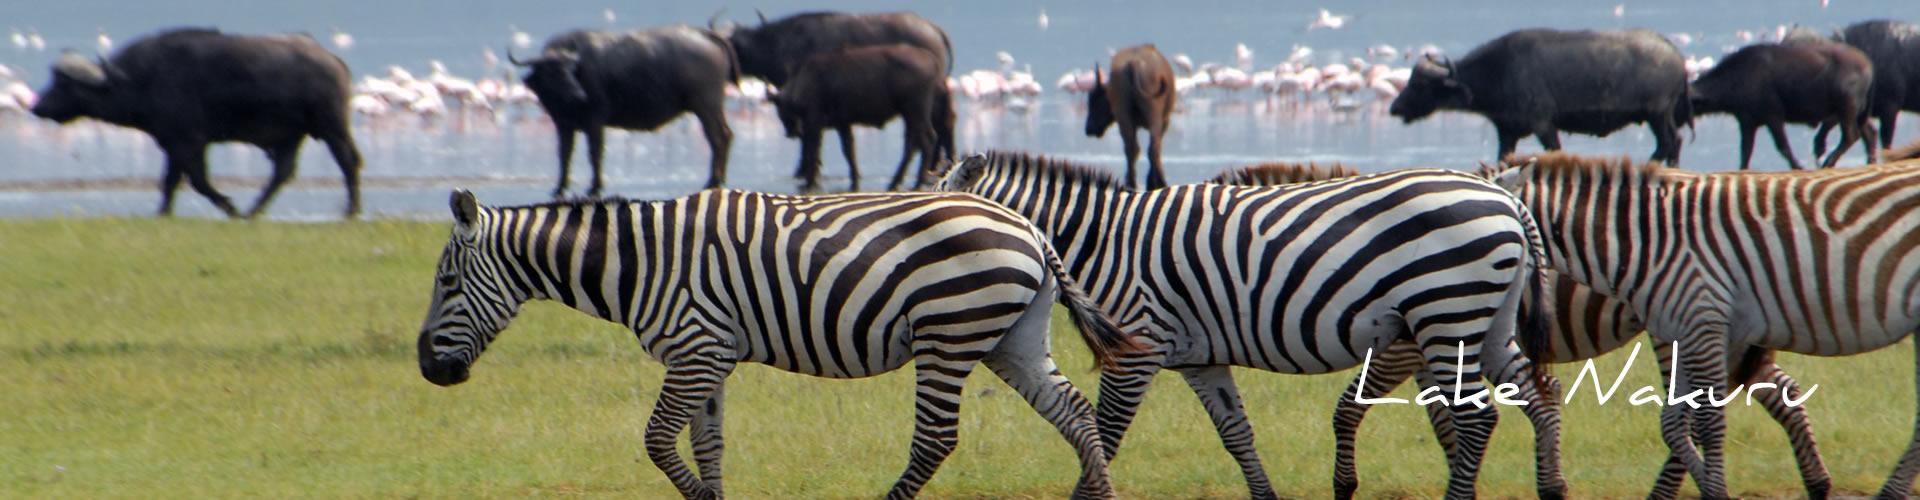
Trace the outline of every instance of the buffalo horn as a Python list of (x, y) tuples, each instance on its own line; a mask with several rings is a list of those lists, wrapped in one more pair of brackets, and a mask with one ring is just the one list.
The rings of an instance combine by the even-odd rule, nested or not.
[(723, 7), (709, 18), (709, 30), (718, 32), (717, 22), (725, 12), (727, 8)]
[(764, 26), (768, 22), (766, 17), (763, 12), (756, 8), (755, 11), (760, 20), (762, 26)]

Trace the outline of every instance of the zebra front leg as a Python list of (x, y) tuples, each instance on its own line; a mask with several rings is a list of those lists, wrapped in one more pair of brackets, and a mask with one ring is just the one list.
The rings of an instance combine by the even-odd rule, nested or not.
[(910, 499), (915, 497), (957, 445), (958, 437), (958, 416), (965, 379), (983, 354), (969, 351), (955, 352), (942, 352), (938, 348), (920, 347), (916, 349), (916, 383), (915, 428), (911, 446), (909, 464), (886, 498), (890, 500)]
[[(1909, 446), (1903, 454), (1890, 477), (1876, 497), (1878, 499), (1905, 499), (1911, 495), (1912, 487), (1916, 474), (1920, 474), (1920, 412), (1916, 413), (1915, 430)], [(1916, 391), (1920, 393), (1920, 338), (1913, 341), (1916, 348)]]
[[(1660, 425), (1662, 437), (1669, 450), (1668, 456), (1661, 466), (1655, 485), (1647, 498), (1651, 500), (1671, 500), (1677, 497), (1688, 473), (1704, 474), (1704, 465), (1701, 461), (1688, 432), (1691, 427), (1688, 415), (1677, 406), (1663, 405), (1660, 416)], [(1671, 388), (1675, 382), (1668, 376), (1672, 373), (1673, 353), (1670, 343), (1655, 342), (1655, 350), (1664, 388)]]
[(1221, 365), (1203, 367), (1183, 368), (1178, 370), (1198, 397), (1210, 416), (1224, 447), (1241, 467), (1251, 498), (1258, 500), (1278, 498), (1269, 481), (1256, 450), (1254, 433), (1244, 409), (1229, 367)]
[(1081, 472), (1072, 498), (1110, 499), (1115, 497), (1108, 470), (1108, 461), (1094, 417), (1094, 407), (1057, 368), (1048, 351), (1046, 337), (1051, 308), (1040, 308), (1033, 317), (1040, 318), (1038, 334), (1031, 337), (1032, 341), (1015, 343), (1013, 339), (1003, 340), (995, 352), (984, 360), (988, 367), (1027, 401), (1033, 409), (1052, 424), (1075, 450), (1081, 466)]
[[(1368, 359), (1362, 370), (1366, 371), (1351, 383), (1337, 403), (1332, 420), (1336, 446), (1333, 486), (1336, 499), (1346, 500), (1352, 498), (1358, 486), (1355, 456), (1358, 430), (1370, 405), (1358, 403), (1358, 396), (1383, 397), (1395, 389), (1417, 370), (1422, 360), (1418, 346), (1410, 342), (1400, 342), (1391, 345)], [(1439, 421), (1435, 420), (1436, 436), (1440, 436)], [(1436, 415), (1435, 409), (1429, 409), (1430, 417)]]
[(722, 435), (722, 428), (724, 397), (724, 386), (722, 384), (715, 387), (705, 405), (698, 411), (693, 413), (691, 420), (691, 446), (700, 474), (701, 479), (717, 497), (724, 497), (722, 485), (722, 459), (724, 452), (724, 441)]
[(697, 412), (704, 408), (709, 398), (716, 398), (720, 385), (735, 365), (730, 361), (723, 361), (710, 356), (694, 355), (676, 362), (668, 367), (660, 395), (645, 432), (645, 445), (650, 459), (669, 479), (684, 497), (690, 499), (718, 499), (720, 494), (689, 470), (679, 456), (676, 446), (679, 434)]
[[(1729, 498), (1724, 473), (1724, 441), (1726, 425), (1724, 408), (1709, 404), (1704, 400), (1727, 394), (1726, 349), (1724, 330), (1699, 330), (1682, 340), (1681, 352), (1677, 353), (1683, 376), (1674, 383), (1681, 384), (1678, 394), (1689, 395), (1695, 390), (1704, 390), (1701, 398), (1694, 400), (1701, 404), (1699, 408), (1679, 407), (1685, 403), (1667, 406), (1687, 415), (1686, 424), (1692, 429), (1691, 438), (1698, 447), (1703, 471), (1695, 471), (1694, 478), (1703, 498), (1714, 499)], [(1663, 425), (1663, 432), (1668, 431), (1667, 426)], [(1669, 437), (1669, 445), (1675, 441)]]
[(1788, 436), (1810, 500), (1825, 500), (1831, 491), (1831, 480), (1818, 449), (1809, 418), (1804, 408), (1797, 405), (1790, 406), (1785, 403), (1787, 399), (1800, 400), (1801, 392), (1794, 379), (1770, 361), (1756, 373), (1753, 380), (1771, 383), (1773, 387), (1762, 389), (1750, 387), (1750, 393), (1755, 393), (1769, 413), (1781, 426)]

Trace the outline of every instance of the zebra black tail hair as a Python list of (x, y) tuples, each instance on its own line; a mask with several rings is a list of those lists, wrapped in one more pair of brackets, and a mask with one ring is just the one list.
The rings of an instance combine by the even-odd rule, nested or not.
[[(1145, 351), (1144, 347), (1131, 335), (1120, 330), (1119, 326), (1087, 295), (1067, 272), (1063, 263), (1051, 247), (1047, 244), (1045, 256), (1056, 278), (1059, 291), (1058, 299), (1068, 310), (1077, 328), (1088, 345), (1096, 360), (1095, 369), (1112, 369), (1118, 367), (1118, 356)], [(1046, 241), (1043, 235), (1040, 241)]]
[(1557, 398), (1547, 380), (1548, 374), (1546, 360), (1551, 358), (1553, 333), (1552, 316), (1548, 314), (1549, 302), (1548, 292), (1553, 282), (1550, 270), (1550, 260), (1546, 254), (1544, 239), (1530, 210), (1516, 198), (1515, 206), (1519, 211), (1519, 217), (1525, 228), (1531, 270), (1525, 298), (1519, 311), (1517, 339), (1524, 355), (1529, 359), (1531, 368), (1529, 375), (1544, 396), (1550, 399)]

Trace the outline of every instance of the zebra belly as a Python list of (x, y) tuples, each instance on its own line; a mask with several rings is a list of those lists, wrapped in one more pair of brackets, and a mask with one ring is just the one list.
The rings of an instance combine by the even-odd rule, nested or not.
[[(1336, 372), (1361, 365), (1371, 355), (1376, 358), (1389, 345), (1403, 338), (1406, 325), (1396, 316), (1383, 314), (1372, 320), (1363, 319), (1355, 324), (1362, 325), (1344, 333), (1335, 328), (1324, 328), (1317, 332), (1302, 332), (1292, 328), (1277, 331), (1233, 332), (1221, 335), (1183, 333), (1174, 335), (1173, 350), (1169, 358), (1169, 367), (1231, 365), (1291, 374), (1316, 374)], [(1311, 348), (1305, 340), (1307, 335), (1315, 336)]]

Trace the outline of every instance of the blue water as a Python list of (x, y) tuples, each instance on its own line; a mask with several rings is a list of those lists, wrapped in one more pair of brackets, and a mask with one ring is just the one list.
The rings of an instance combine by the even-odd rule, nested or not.
[[(1533, 1), (1414, 2), (1351, 1), (1332, 9), (1353, 16), (1347, 29), (1304, 31), (1319, 5), (1235, 0), (1196, 2), (1081, 1), (1056, 4), (991, 0), (905, 6), (944, 26), (954, 43), (957, 72), (998, 66), (994, 53), (1005, 50), (1049, 89), (1029, 107), (960, 101), (959, 145), (962, 151), (997, 148), (1039, 151), (1118, 169), (1124, 167), (1116, 134), (1095, 140), (1081, 134), (1084, 104), (1052, 86), (1062, 72), (1106, 60), (1107, 50), (1152, 41), (1166, 54), (1187, 53), (1197, 61), (1231, 62), (1236, 42), (1254, 48), (1256, 67), (1271, 67), (1297, 44), (1312, 47), (1321, 62), (1341, 61), (1379, 43), (1403, 47), (1432, 44), (1456, 56), (1508, 30), (1526, 27), (1587, 28), (1644, 27), (1665, 33), (1687, 33), (1696, 40), (1681, 49), (1691, 55), (1718, 55), (1738, 46), (1737, 29), (1765, 37), (1781, 24), (1799, 23), (1825, 30), (1872, 17), (1920, 18), (1920, 5), (1906, 0), (1774, 1), (1721, 0), (1627, 4), (1616, 18), (1613, 2)], [(63, 46), (93, 52), (100, 32), (122, 42), (167, 26), (199, 25), (237, 32), (306, 31), (324, 39), (335, 27), (355, 36), (353, 48), (337, 51), (359, 75), (384, 73), (389, 64), (424, 74), (429, 59), (442, 60), (452, 73), (473, 78), (504, 75), (508, 68), (486, 65), (481, 50), (505, 51), (511, 27), (530, 33), (536, 41), (569, 28), (635, 29), (671, 23), (702, 24), (721, 7), (732, 22), (753, 23), (755, 7), (773, 16), (814, 9), (857, 11), (901, 10), (900, 2), (779, 0), (745, 3), (466, 0), (289, 2), (210, 0), (167, 2), (77, 0), (9, 4), (5, 27), (44, 35), (48, 51), (19, 50), (0, 40), (0, 61), (37, 90), (48, 80), (48, 65)], [(1165, 155), (1171, 182), (1200, 180), (1223, 168), (1268, 160), (1341, 161), (1367, 171), (1432, 165), (1467, 169), (1493, 158), (1493, 132), (1482, 118), (1451, 113), (1408, 126), (1385, 115), (1383, 103), (1336, 113), (1322, 101), (1299, 108), (1246, 94), (1208, 94), (1185, 100), (1168, 136)], [(365, 159), (365, 208), (371, 216), (442, 217), (446, 189), (470, 187), (487, 203), (526, 203), (545, 199), (556, 174), (553, 131), (539, 120), (402, 121), (357, 124), (355, 134)], [(0, 216), (140, 215), (157, 208), (161, 154), (144, 135), (87, 121), (64, 127), (20, 115), (0, 115)], [(606, 176), (610, 192), (637, 198), (677, 197), (704, 184), (708, 152), (691, 118), (652, 134), (610, 134)], [(798, 188), (789, 177), (798, 156), (797, 142), (784, 138), (769, 109), (737, 104), (728, 115), (735, 133), (729, 186), (789, 192)], [(337, 169), (323, 147), (311, 145), (303, 151), (300, 178), (275, 200), (270, 216), (285, 220), (336, 219), (344, 202)], [(218, 146), (208, 155), (222, 191), (247, 207), (269, 169), (263, 153), (249, 147)], [(1738, 142), (1730, 118), (1703, 119), (1683, 151), (1683, 165), (1697, 171), (1735, 168)], [(890, 175), (901, 149), (897, 126), (858, 133), (864, 188), (880, 187)], [(1573, 152), (1645, 156), (1654, 148), (1643, 126), (1603, 138), (1565, 136), (1563, 142)], [(176, 198), (177, 215), (215, 216), (212, 206), (184, 187)], [(831, 137), (824, 153), (829, 188), (845, 187), (845, 170)], [(1786, 168), (1764, 137), (1754, 154), (1756, 170)], [(1811, 162), (1810, 131), (1796, 126), (1790, 135), (1803, 162)], [(1908, 114), (1896, 143), (1920, 136), (1920, 124)], [(589, 172), (579, 151), (573, 184), (584, 187)], [(1864, 162), (1858, 146), (1843, 165)], [(1036, 22), (1042, 7), (1050, 20), (1045, 30)], [(1530, 138), (1520, 150), (1538, 150)]]

